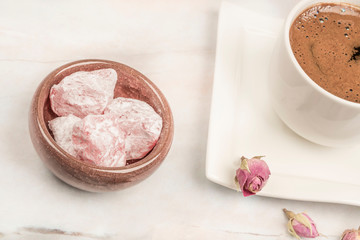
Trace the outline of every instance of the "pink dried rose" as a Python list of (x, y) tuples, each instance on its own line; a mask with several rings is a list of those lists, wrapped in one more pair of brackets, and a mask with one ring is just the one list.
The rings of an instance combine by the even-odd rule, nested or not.
[(239, 169), (237, 169), (236, 174), (235, 180), (239, 185), (244, 197), (253, 195), (262, 190), (268, 180), (271, 173), (268, 166), (265, 161), (261, 160), (262, 156), (256, 156), (250, 159), (248, 159), (243, 156), (241, 158), (241, 164)]
[(316, 226), (313, 220), (305, 213), (300, 213), (296, 214), (293, 212), (286, 209), (283, 209), (284, 213), (285, 213), (289, 220), (287, 226), (288, 230), (290, 234), (298, 239), (301, 239), (301, 237), (310, 238), (314, 238), (319, 236)]
[(360, 228), (359, 226), (358, 230), (353, 229), (349, 230), (345, 230), (343, 234), (342, 235), (341, 240), (360, 240)]

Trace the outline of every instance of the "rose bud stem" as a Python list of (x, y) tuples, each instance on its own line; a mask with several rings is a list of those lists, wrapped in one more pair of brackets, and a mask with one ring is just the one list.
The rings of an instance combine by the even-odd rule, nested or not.
[(291, 211), (290, 211), (285, 208), (283, 210), (286, 215), (288, 218), (289, 219), (296, 217), (295, 216), (295, 214)]

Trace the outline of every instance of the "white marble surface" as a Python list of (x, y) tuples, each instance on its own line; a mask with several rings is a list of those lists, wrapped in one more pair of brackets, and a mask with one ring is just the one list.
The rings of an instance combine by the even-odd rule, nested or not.
[[(118, 1), (114, 0), (44, 1), (38, 0), (22, 1), (1, 0), (0, 5), (0, 94), (1, 113), (0, 124), (0, 151), (1, 157), (0, 180), (0, 239), (151, 239), (155, 240), (170, 239), (289, 239), (285, 226), (286, 220), (281, 210), (284, 207), (298, 211), (306, 211), (317, 221), (319, 230), (330, 239), (338, 239), (344, 228), (356, 228), (360, 223), (360, 208), (344, 205), (304, 202), (258, 197), (243, 198), (241, 194), (212, 183), (205, 178), (205, 157), (210, 101), (215, 55), (217, 20), (221, 0), (177, 1), (156, 0), (152, 1)], [(40, 81), (53, 69), (65, 63), (84, 58), (98, 58), (119, 61), (138, 69), (155, 82), (167, 97), (173, 110), (175, 122), (175, 136), (172, 148), (166, 160), (150, 178), (136, 186), (119, 192), (96, 194), (79, 191), (59, 181), (44, 166), (33, 149), (28, 133), (27, 118), (31, 97)], [(260, 2), (243, 1), (244, 7), (266, 12)], [(296, 0), (286, 1), (275, 0), (273, 4), (283, 4), (288, 10)], [(341, 195), (341, 189), (333, 193)]]

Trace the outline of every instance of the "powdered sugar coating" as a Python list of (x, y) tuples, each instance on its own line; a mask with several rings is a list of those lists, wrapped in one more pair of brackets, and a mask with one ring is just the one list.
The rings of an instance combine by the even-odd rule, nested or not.
[(108, 69), (103, 69), (91, 71), (79, 71), (67, 76), (58, 84), (53, 86), (50, 91), (50, 101), (52, 110), (59, 116), (65, 116), (71, 114), (82, 118), (90, 114), (102, 114), (106, 106), (114, 98), (114, 90), (117, 80), (117, 74), (115, 70), (110, 68)]
[(76, 156), (83, 160), (91, 162), (98, 166), (111, 167), (120, 167), (126, 165), (125, 154), (125, 133), (117, 126), (117, 122), (114, 117), (107, 115), (89, 115), (74, 125), (72, 139)]
[(76, 123), (80, 121), (81, 119), (71, 114), (70, 115), (63, 117), (58, 117), (50, 121), (49, 122), (49, 127), (52, 132), (54, 136), (54, 138), (58, 145), (71, 155), (76, 156), (76, 155), (72, 141), (72, 137), (73, 127)]
[(108, 105), (104, 111), (105, 115), (113, 115), (117, 117), (120, 129), (126, 132), (125, 146), (126, 160), (143, 158), (155, 145), (159, 138), (162, 127), (162, 119), (160, 115), (156, 113), (152, 107), (148, 104), (146, 102), (134, 99), (120, 97), (115, 99)]

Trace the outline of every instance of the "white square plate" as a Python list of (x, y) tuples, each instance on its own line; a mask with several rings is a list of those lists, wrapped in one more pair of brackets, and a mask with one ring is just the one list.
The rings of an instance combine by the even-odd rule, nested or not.
[[(220, 13), (218, 29), (217, 49), (207, 149), (206, 174), (208, 179), (229, 188), (236, 189), (234, 181), (235, 172), (239, 165), (241, 156), (251, 157), (258, 155), (264, 155), (272, 173), (267, 185), (258, 195), (281, 198), (290, 199), (360, 205), (360, 148), (333, 148), (323, 147), (312, 143), (298, 136), (282, 123), (273, 110), (269, 101), (267, 85), (271, 60), (276, 54), (272, 53), (284, 19), (273, 17), (243, 8), (234, 1), (224, 1)], [(278, 6), (269, 4), (269, 12), (273, 8)]]

